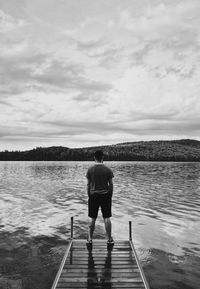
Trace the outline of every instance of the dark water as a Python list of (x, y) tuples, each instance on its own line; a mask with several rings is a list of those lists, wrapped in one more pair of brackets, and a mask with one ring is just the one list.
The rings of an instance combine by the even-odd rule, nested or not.
[[(67, 239), (70, 234), (70, 217), (75, 216), (75, 238), (86, 238), (87, 232), (87, 201), (85, 173), (91, 162), (0, 162), (0, 289), (16, 289), (20, 288), (31, 289), (50, 289), (54, 279), (67, 244)], [(152, 289), (200, 289), (200, 283), (200, 178), (200, 163), (170, 163), (130, 162), (111, 162), (107, 164), (114, 170), (113, 225), (113, 238), (128, 238), (128, 221), (133, 220), (133, 240), (148, 280)], [(105, 234), (101, 215), (100, 213), (94, 237), (104, 238)]]

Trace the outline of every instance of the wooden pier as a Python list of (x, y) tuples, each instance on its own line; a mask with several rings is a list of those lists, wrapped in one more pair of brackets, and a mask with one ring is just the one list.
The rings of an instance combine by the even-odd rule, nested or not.
[(88, 250), (86, 246), (86, 240), (73, 239), (73, 218), (71, 219), (71, 239), (66, 250), (66, 251), (53, 285), (51, 289), (65, 289), (69, 288), (73, 289), (77, 288), (90, 289), (142, 289), (150, 289), (139, 261), (132, 241), (131, 226), (131, 222), (129, 222), (129, 240), (116, 240), (112, 250), (107, 250), (107, 240), (97, 239), (93, 240), (93, 250)]

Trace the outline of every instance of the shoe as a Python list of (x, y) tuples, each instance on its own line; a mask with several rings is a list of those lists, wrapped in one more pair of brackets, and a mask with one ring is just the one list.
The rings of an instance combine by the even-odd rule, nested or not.
[(92, 240), (87, 240), (86, 245), (88, 250), (92, 250), (92, 246), (93, 244)]
[(107, 244), (114, 244), (114, 241), (112, 237), (107, 241)]
[(114, 241), (112, 237), (107, 241), (107, 250), (112, 250), (112, 249), (114, 245)]

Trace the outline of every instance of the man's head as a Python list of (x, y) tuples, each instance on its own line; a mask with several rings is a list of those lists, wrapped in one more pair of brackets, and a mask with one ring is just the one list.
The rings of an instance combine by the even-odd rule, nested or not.
[(103, 160), (103, 151), (101, 150), (97, 150), (96, 152), (95, 150), (94, 157), (97, 162), (102, 162)]

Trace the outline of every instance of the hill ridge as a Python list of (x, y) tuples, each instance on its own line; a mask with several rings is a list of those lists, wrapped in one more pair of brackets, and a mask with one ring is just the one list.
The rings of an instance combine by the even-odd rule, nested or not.
[(93, 154), (95, 150), (100, 149), (104, 150), (104, 159), (107, 161), (191, 161), (200, 162), (200, 141), (192, 139), (181, 139), (179, 140), (161, 140), (143, 141), (119, 143), (110, 145), (105, 145), (77, 148), (72, 148), (60, 146), (42, 147), (37, 147), (33, 149), (25, 151), (8, 151), (0, 152), (0, 161), (9, 161), (13, 160), (18, 161), (89, 161), (93, 160)]

